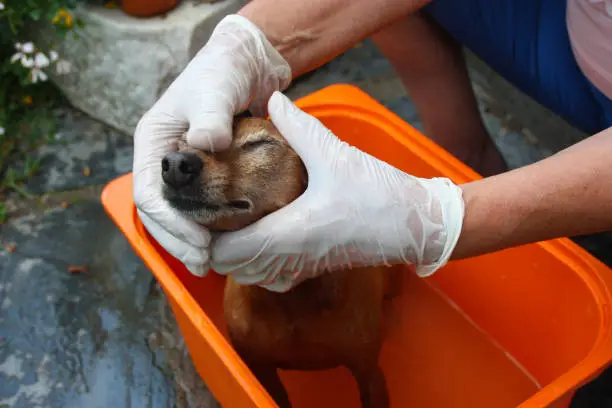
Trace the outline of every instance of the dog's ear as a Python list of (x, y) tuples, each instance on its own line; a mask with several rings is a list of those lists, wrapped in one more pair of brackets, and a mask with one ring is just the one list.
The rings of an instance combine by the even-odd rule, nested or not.
[(237, 128), (238, 124), (244, 119), (252, 118), (253, 116), (250, 112), (249, 110), (242, 111), (244, 112), (239, 113), (233, 117), (233, 132), (235, 135)]
[(253, 117), (252, 113), (248, 110), (248, 109), (234, 116), (234, 121), (237, 121), (241, 119)]
[(237, 128), (239, 123), (244, 119), (252, 118), (254, 116), (247, 110), (236, 115), (234, 115), (234, 120), (232, 124), (232, 130), (233, 136), (237, 135), (236, 134)]

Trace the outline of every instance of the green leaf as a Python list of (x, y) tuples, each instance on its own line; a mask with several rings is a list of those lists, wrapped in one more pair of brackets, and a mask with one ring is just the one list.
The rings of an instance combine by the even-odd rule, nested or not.
[(1, 202), (0, 203), (0, 224), (4, 223), (6, 221), (7, 217), (7, 209), (5, 204)]
[(38, 21), (41, 17), (42, 13), (40, 9), (34, 9), (30, 11), (28, 15), (35, 21)]

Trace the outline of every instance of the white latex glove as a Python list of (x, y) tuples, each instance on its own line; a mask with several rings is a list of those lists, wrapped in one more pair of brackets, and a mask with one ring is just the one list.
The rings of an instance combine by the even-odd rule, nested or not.
[(190, 145), (206, 151), (223, 150), (230, 145), (233, 116), (248, 108), (254, 115), (263, 115), (270, 95), (276, 90), (283, 90), (289, 85), (291, 78), (290, 67), (257, 27), (241, 16), (231, 15), (224, 18), (216, 27), (209, 40), (151, 109), (141, 119), (134, 134), (135, 146), (133, 167), (134, 199), (140, 218), (146, 228), (162, 247), (179, 260), (195, 275), (203, 276), (208, 272), (210, 234), (207, 230), (173, 210), (162, 198), (161, 160), (168, 152), (177, 150), (177, 142), (184, 132), (188, 131), (187, 140)]
[(277, 292), (285, 292), (305, 279), (319, 275), (326, 271), (361, 266), (391, 265), (400, 263), (416, 265), (416, 273), (423, 277), (432, 274), (446, 263), (455, 247), (462, 227), (464, 206), (461, 189), (446, 178), (423, 179), (411, 176), (341, 141), (316, 119), (300, 110), (285, 96), (278, 91), (271, 97), (268, 108), (272, 121), (303, 161), (307, 169), (309, 181), (306, 191), (292, 203), (241, 230), (219, 235), (213, 244), (211, 265), (218, 273), (229, 274), (240, 283), (255, 284)]

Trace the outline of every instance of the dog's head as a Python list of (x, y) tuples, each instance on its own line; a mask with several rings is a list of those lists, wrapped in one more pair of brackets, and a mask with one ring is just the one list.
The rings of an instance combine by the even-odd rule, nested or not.
[(171, 206), (200, 224), (213, 231), (228, 231), (240, 229), (275, 211), (288, 204), (302, 194), (306, 187), (307, 175), (302, 161), (270, 121), (253, 117), (237, 119), (234, 124), (233, 140), (229, 148), (221, 152), (211, 153), (202, 151), (189, 147), (184, 139), (179, 142), (178, 151), (167, 154), (162, 161), (163, 195)]

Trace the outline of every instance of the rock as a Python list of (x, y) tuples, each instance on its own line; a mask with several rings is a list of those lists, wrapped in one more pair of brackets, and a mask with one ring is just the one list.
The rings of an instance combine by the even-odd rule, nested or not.
[(58, 191), (72, 190), (88, 186), (105, 184), (117, 177), (131, 171), (133, 159), (133, 139), (92, 119), (70, 107), (61, 110), (57, 132), (53, 141), (38, 148), (32, 155), (40, 164), (40, 169), (36, 174), (25, 182), (25, 190), (32, 194), (40, 194)]
[[(139, 119), (152, 105), (197, 52), (206, 42), (218, 22), (226, 15), (238, 11), (246, 0), (224, 0), (210, 3), (186, 1), (165, 16), (143, 19), (130, 17), (117, 8), (111, 9), (98, 6), (80, 7), (75, 14), (84, 21), (85, 27), (77, 30), (78, 39), (69, 34), (64, 41), (56, 41), (60, 57), (70, 62), (73, 68), (70, 73), (62, 75), (50, 71), (49, 75), (64, 93), (72, 104), (89, 115), (132, 136)], [(49, 44), (53, 39), (52, 29), (47, 27), (40, 30), (40, 42)]]
[[(221, 407), (197, 373), (166, 298), (151, 273), (104, 210), (97, 194), (65, 208), (59, 207), (29, 213), (10, 220), (0, 231), (0, 407), (28, 408), (32, 407), (95, 408), (107, 407), (122, 408), (139, 407), (158, 408), (216, 408)], [(77, 274), (70, 273), (70, 268), (78, 265), (85, 265), (87, 270)]]
[[(105, 212), (98, 199), (89, 199), (69, 207), (28, 214), (11, 221), (0, 230), (0, 407), (28, 408), (32, 407), (95, 408), (108, 407), (125, 408), (132, 407), (173, 408), (177, 397), (175, 381), (167, 370), (168, 362), (163, 353), (147, 344), (150, 333), (155, 332), (159, 324), (160, 298), (151, 294), (152, 275)], [(80, 274), (70, 274), (70, 265), (87, 265), (87, 271)], [(10, 253), (4, 249), (3, 242), (14, 243), (15, 249)]]

